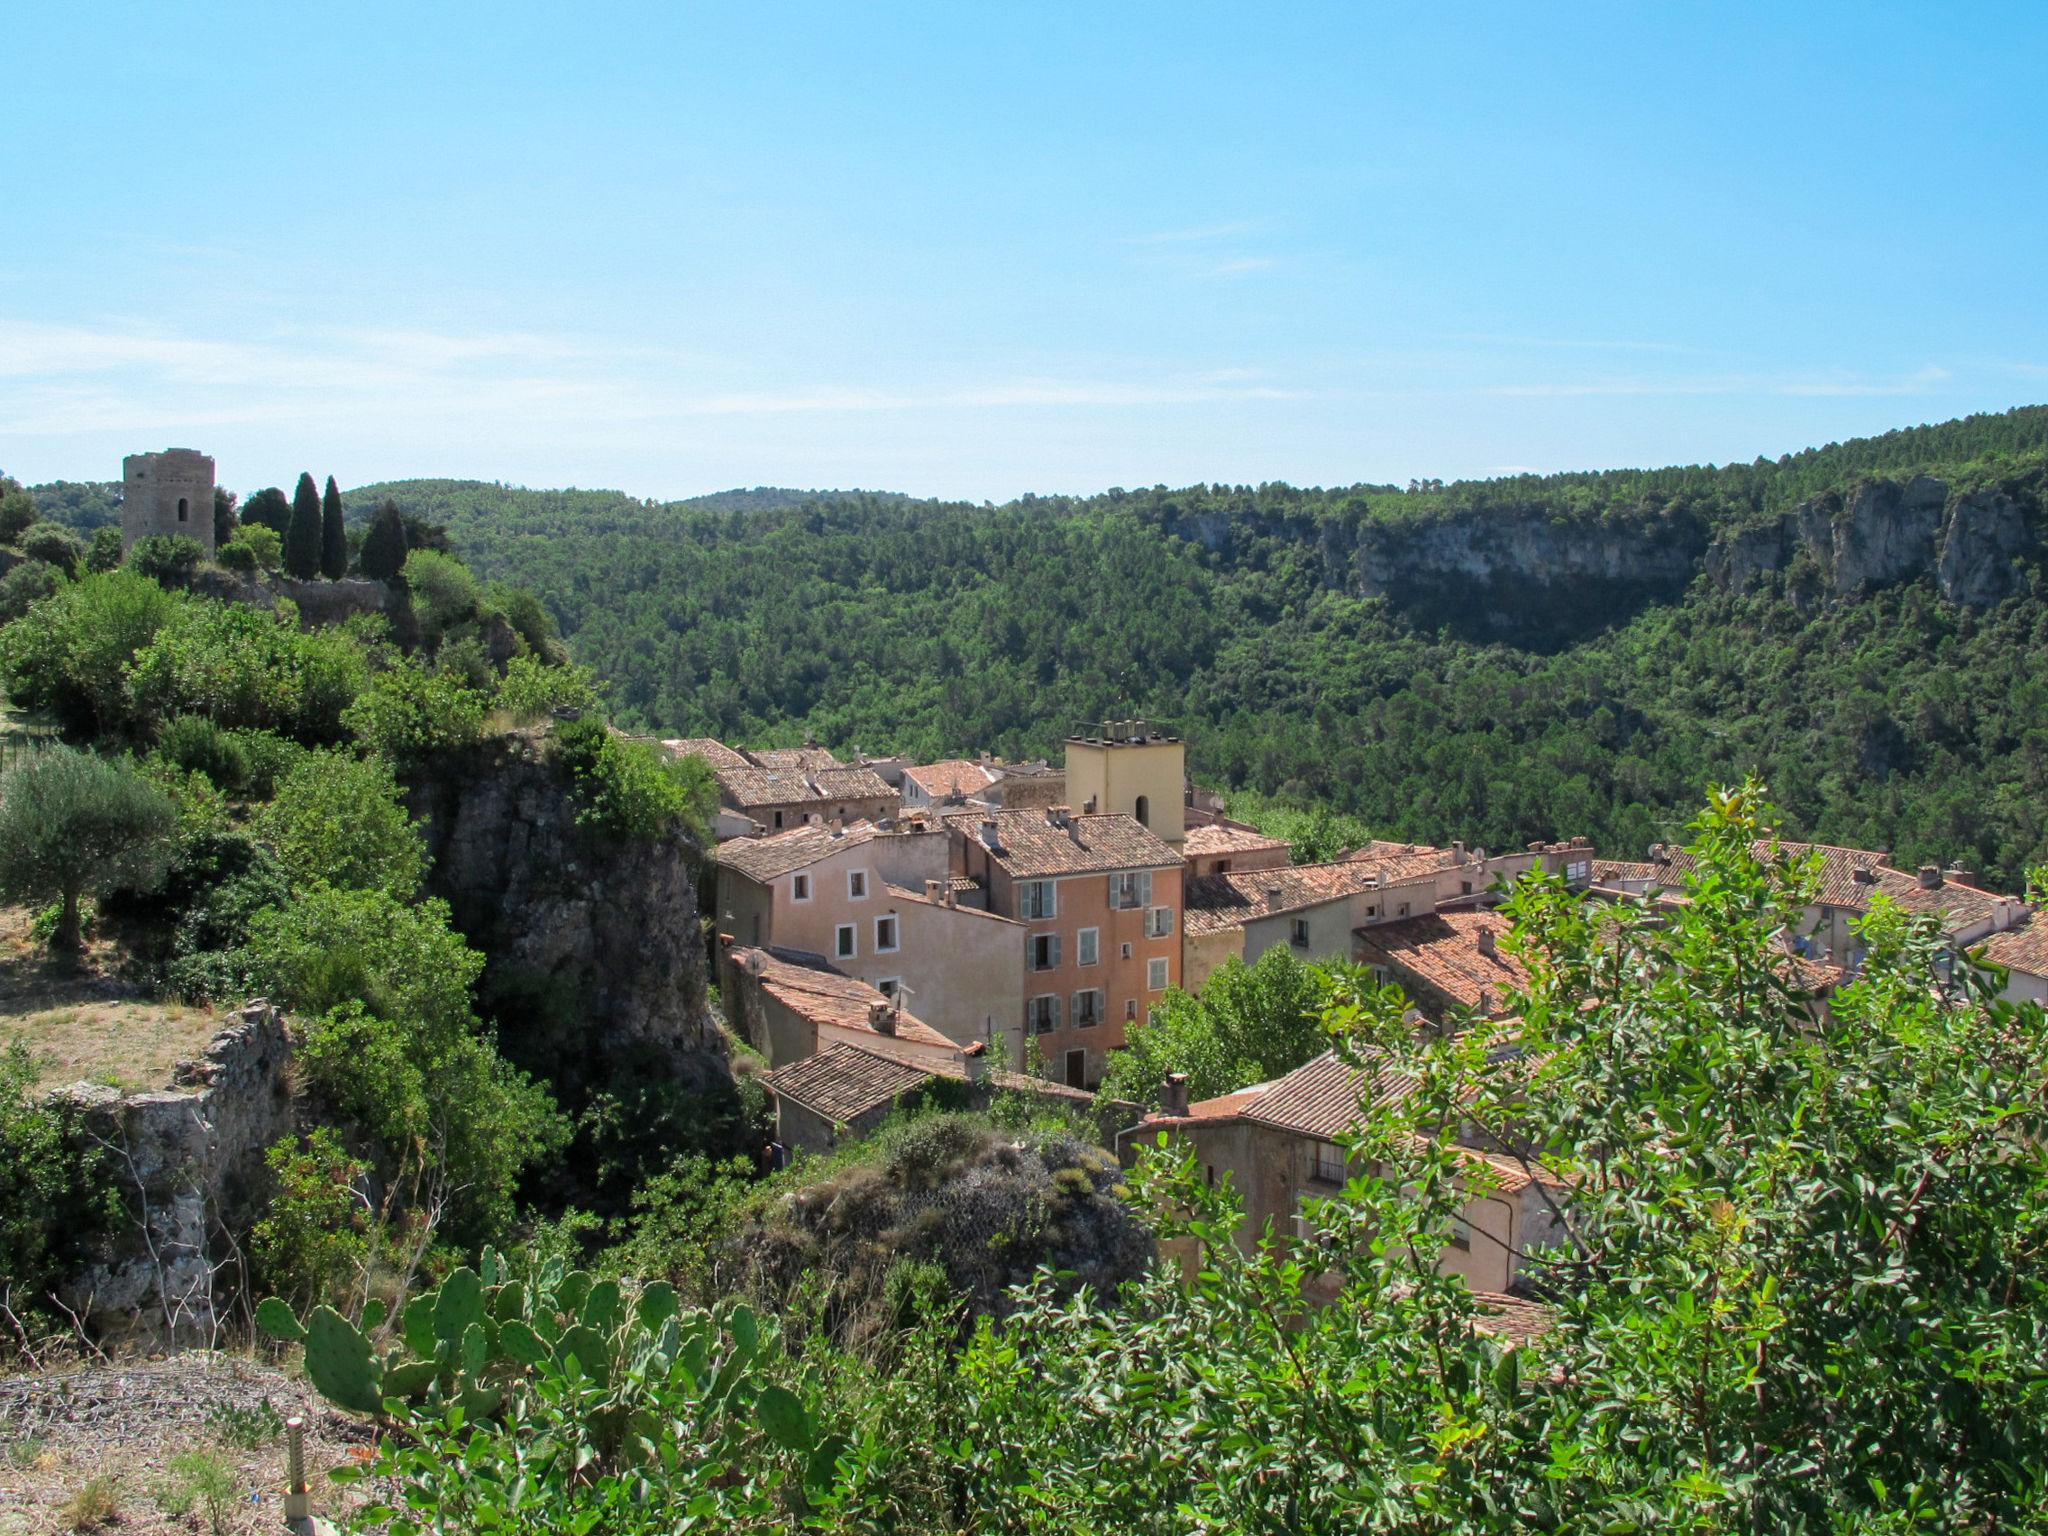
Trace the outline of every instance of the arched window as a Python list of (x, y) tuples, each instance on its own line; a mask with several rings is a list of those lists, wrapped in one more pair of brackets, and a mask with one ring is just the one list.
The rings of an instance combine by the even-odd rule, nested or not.
[(177, 503), (177, 520), (181, 523), (188, 521), (189, 505), (188, 498), (180, 497)]
[(1134, 811), (1135, 817), (1141, 825), (1149, 825), (1148, 804), (1148, 798), (1143, 795), (1136, 796)]

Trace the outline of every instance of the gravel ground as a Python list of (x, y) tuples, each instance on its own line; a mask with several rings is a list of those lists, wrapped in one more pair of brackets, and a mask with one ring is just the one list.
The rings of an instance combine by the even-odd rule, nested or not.
[[(116, 1534), (210, 1531), (204, 1511), (170, 1514), (171, 1459), (191, 1451), (211, 1452), (232, 1470), (236, 1493), (226, 1529), (236, 1532), (275, 1532), (282, 1527), (287, 1455), (282, 1433), (268, 1438), (264, 1402), (282, 1419), (297, 1414), (306, 1420), (306, 1470), (315, 1514), (340, 1514), (344, 1491), (326, 1484), (325, 1471), (366, 1455), (372, 1434), (366, 1423), (331, 1408), (302, 1381), (278, 1369), (237, 1356), (191, 1352), (164, 1359), (115, 1364), (81, 1364), (60, 1370), (0, 1378), (0, 1536), (97, 1529)], [(73, 1496), (96, 1479), (104, 1479), (116, 1513), (95, 1525), (74, 1523)]]

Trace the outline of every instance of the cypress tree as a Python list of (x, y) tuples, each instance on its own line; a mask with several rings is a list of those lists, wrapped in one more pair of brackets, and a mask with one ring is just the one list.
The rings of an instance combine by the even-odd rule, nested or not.
[(346, 574), (348, 562), (348, 548), (341, 500), (335, 479), (331, 474), (327, 479), (322, 504), (322, 538), (320, 562), (321, 574), (329, 580), (339, 579)]
[(360, 566), (364, 576), (378, 580), (391, 580), (402, 570), (408, 551), (408, 543), (403, 519), (395, 502), (386, 498), (377, 509), (365, 537), (360, 554)]
[(321, 573), (322, 521), (320, 496), (309, 473), (302, 473), (294, 493), (291, 520), (285, 536), (283, 557), (286, 574), (301, 580), (312, 580)]

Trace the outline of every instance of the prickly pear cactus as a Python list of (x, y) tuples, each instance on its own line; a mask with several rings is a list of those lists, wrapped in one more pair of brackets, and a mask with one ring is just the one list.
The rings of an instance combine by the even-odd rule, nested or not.
[(381, 1411), (380, 1370), (372, 1355), (366, 1334), (331, 1308), (323, 1305), (315, 1308), (304, 1324), (306, 1372), (318, 1391), (339, 1406), (366, 1414)]

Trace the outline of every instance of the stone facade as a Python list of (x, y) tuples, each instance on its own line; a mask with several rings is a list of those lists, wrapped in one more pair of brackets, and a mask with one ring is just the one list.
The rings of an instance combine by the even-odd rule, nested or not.
[(290, 1068), (293, 1045), (282, 1012), (259, 999), (234, 1013), (197, 1060), (180, 1064), (170, 1089), (124, 1095), (104, 1086), (81, 1083), (57, 1091), (81, 1107), (87, 1129), (108, 1151), (132, 1219), (95, 1262), (63, 1288), (62, 1300), (99, 1333), (143, 1335), (167, 1344), (214, 1344), (239, 1278), (232, 1271), (237, 1241), (260, 1213), (265, 1188), (264, 1151), (295, 1127)]
[(124, 554), (141, 538), (162, 535), (195, 539), (210, 557), (215, 549), (213, 514), (215, 467), (213, 458), (191, 449), (173, 448), (156, 453), (129, 455), (123, 460), (124, 481), (122, 534)]

